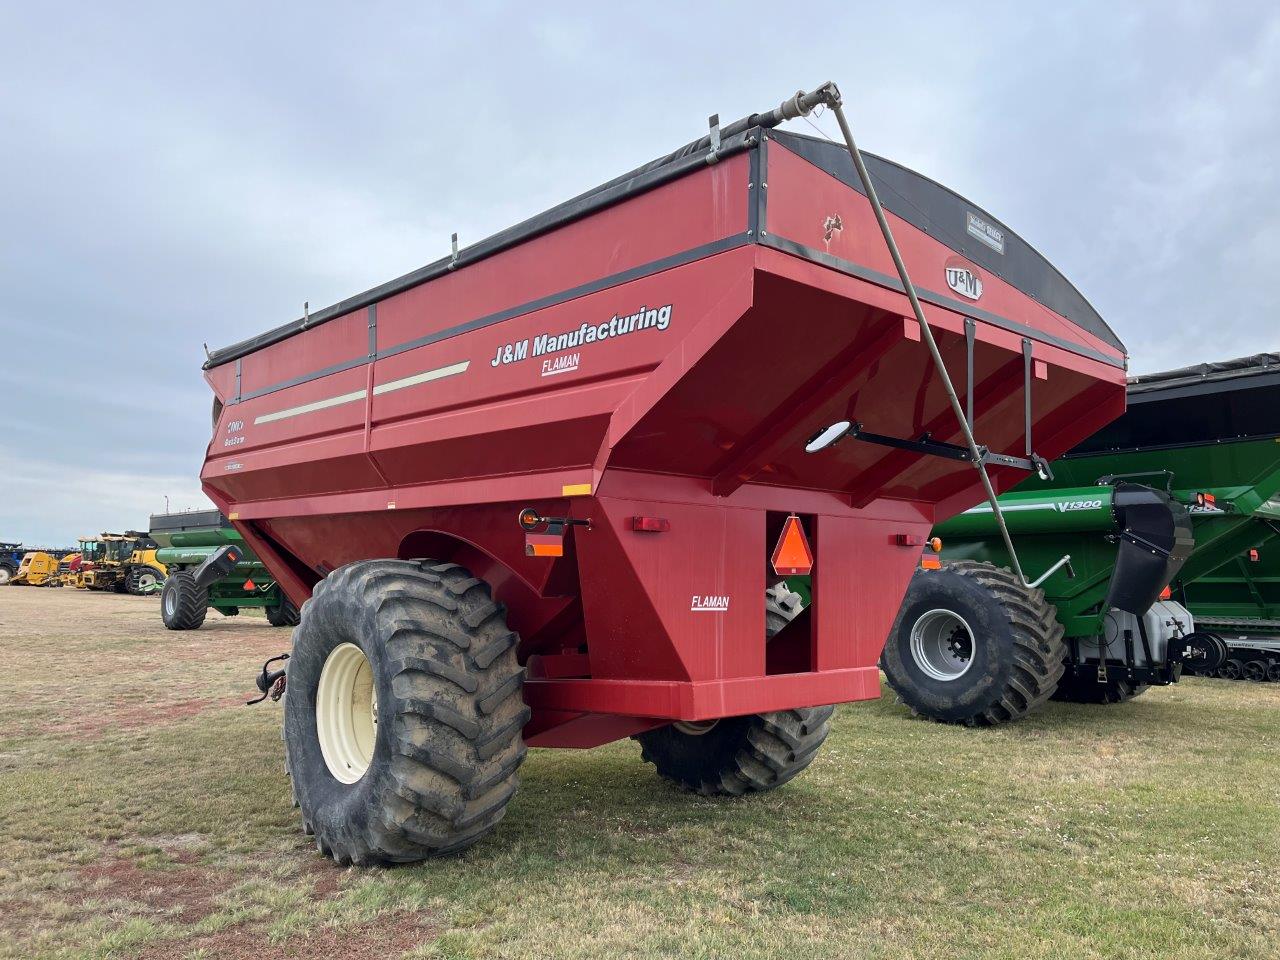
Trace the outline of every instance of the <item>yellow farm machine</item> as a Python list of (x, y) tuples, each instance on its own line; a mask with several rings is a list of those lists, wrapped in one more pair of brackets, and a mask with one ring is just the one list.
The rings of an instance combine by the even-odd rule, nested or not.
[(122, 534), (104, 532), (96, 537), (87, 537), (80, 540), (81, 560), (78, 571), (65, 571), (69, 578), (77, 588), (143, 595), (154, 593), (162, 586), (167, 575), (166, 568), (156, 558), (157, 543), (146, 534), (136, 531), (127, 531)]

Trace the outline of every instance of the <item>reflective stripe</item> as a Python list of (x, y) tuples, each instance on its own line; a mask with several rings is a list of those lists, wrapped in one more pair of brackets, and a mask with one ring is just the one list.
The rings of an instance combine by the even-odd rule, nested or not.
[(357, 391), (255, 417), (254, 425), (277, 421), (312, 412), (362, 400), (368, 396), (365, 388)]
[(372, 389), (375, 396), (463, 373), (469, 368), (469, 359), (454, 364), (426, 371), (410, 376), (377, 385)]
[[(366, 399), (368, 392), (364, 389), (259, 416), (254, 419), (255, 425), (277, 421), (312, 412)], [(375, 386), (372, 392), (375, 396), (463, 373), (468, 369), (470, 360), (466, 360), (443, 367), (437, 368)]]
[[(1002, 512), (1017, 512), (1021, 511), (1056, 510), (1054, 503), (1050, 502), (1049, 503), (1031, 504), (1001, 504)], [(980, 505), (965, 511), (965, 514), (992, 513), (992, 509), (990, 505)]]

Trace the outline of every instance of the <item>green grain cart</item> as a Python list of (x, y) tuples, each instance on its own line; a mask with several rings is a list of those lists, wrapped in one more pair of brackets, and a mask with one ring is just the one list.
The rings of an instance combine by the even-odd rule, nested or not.
[[(1280, 682), (1280, 534), (1265, 542), (1242, 552), (1222, 566), (1189, 584), (1179, 584), (1179, 599), (1192, 613), (1198, 626), (1221, 634), (1229, 649), (1228, 659), (1211, 674), (1225, 679)], [(1269, 523), (1272, 530), (1280, 533), (1280, 497), (1275, 497), (1256, 512), (1255, 516)], [(1207, 674), (1208, 670), (1198, 669), (1196, 673)]]
[(1027, 588), (1008, 571), (1009, 558), (989, 506), (977, 507), (934, 528), (942, 543), (940, 569), (917, 572), (884, 649), (882, 668), (899, 697), (917, 714), (942, 721), (987, 725), (1016, 720), (1050, 698), (1085, 703), (1116, 703), (1178, 680), (1184, 670), (1209, 673), (1232, 667), (1234, 641), (1218, 635), (1227, 618), (1209, 616), (1217, 571), (1240, 555), (1274, 542), (1280, 530), (1276, 496), (1280, 491), (1280, 354), (1265, 354), (1130, 379), (1127, 413), (1053, 464), (1053, 480), (1031, 479), (1000, 499), (1024, 570), (1033, 578), (1051, 570), (1035, 588)]
[[(161, 614), (166, 627), (172, 630), (197, 629), (202, 625), (210, 607), (225, 616), (235, 616), (246, 608), (262, 608), (272, 626), (291, 627), (299, 623), (299, 611), (284, 594), (264, 566), (244, 544), (240, 535), (217, 510), (155, 515), (151, 516), (151, 537), (161, 545), (156, 558), (167, 567), (169, 574), (161, 595)], [(220, 563), (228, 546), (236, 548), (238, 563)]]

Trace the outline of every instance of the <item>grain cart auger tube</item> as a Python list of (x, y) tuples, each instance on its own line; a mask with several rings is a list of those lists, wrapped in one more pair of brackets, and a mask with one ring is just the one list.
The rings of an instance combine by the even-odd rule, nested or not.
[[(552, 210), (378, 287), (209, 356), (204, 370), (217, 398), (202, 486), (302, 612), (289, 662), (284, 706), (286, 759), (304, 822), (321, 848), (342, 862), (400, 862), (467, 847), (502, 819), (527, 747), (590, 747), (634, 736), (660, 776), (682, 788), (734, 796), (776, 788), (801, 773), (823, 743), (831, 705), (879, 696), (878, 656), (930, 526), (982, 500), (985, 474), (993, 490), (1009, 489), (1037, 461), (992, 451), (1024, 448), (1033, 427), (1039, 455), (1055, 457), (1123, 411), (1124, 347), (1083, 297), (1022, 239), (981, 208), (895, 163), (778, 129), (779, 122), (840, 99), (830, 85), (724, 127)], [(957, 396), (934, 371), (935, 356), (965, 358), (968, 421), (957, 419)], [(812, 577), (812, 601), (803, 608), (782, 581), (802, 570)], [(885, 246), (863, 242), (884, 223)]]

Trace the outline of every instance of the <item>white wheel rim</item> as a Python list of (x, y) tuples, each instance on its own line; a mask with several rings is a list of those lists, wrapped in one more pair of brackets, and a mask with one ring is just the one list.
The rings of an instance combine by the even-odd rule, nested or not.
[(175, 615), (177, 607), (176, 590), (170, 590), (163, 596), (165, 612), (171, 617)]
[(9, 568), (5, 567), (0, 567), (0, 584), (4, 584), (8, 582), (10, 578)]
[(944, 682), (954, 681), (964, 675), (972, 666), (974, 646), (973, 633), (966, 621), (953, 611), (940, 608), (926, 612), (918, 618), (911, 631), (910, 646), (912, 657), (918, 667), (930, 678)]
[(377, 702), (371, 666), (363, 651), (355, 644), (345, 643), (335, 648), (328, 656), (321, 672), (316, 699), (317, 733), (323, 757), (330, 772), (340, 783), (353, 783), (359, 780), (369, 768), (375, 750), (377, 723)]
[(156, 574), (152, 572), (147, 572), (139, 575), (137, 583), (139, 589), (148, 589), (152, 587), (158, 582), (158, 578)]

